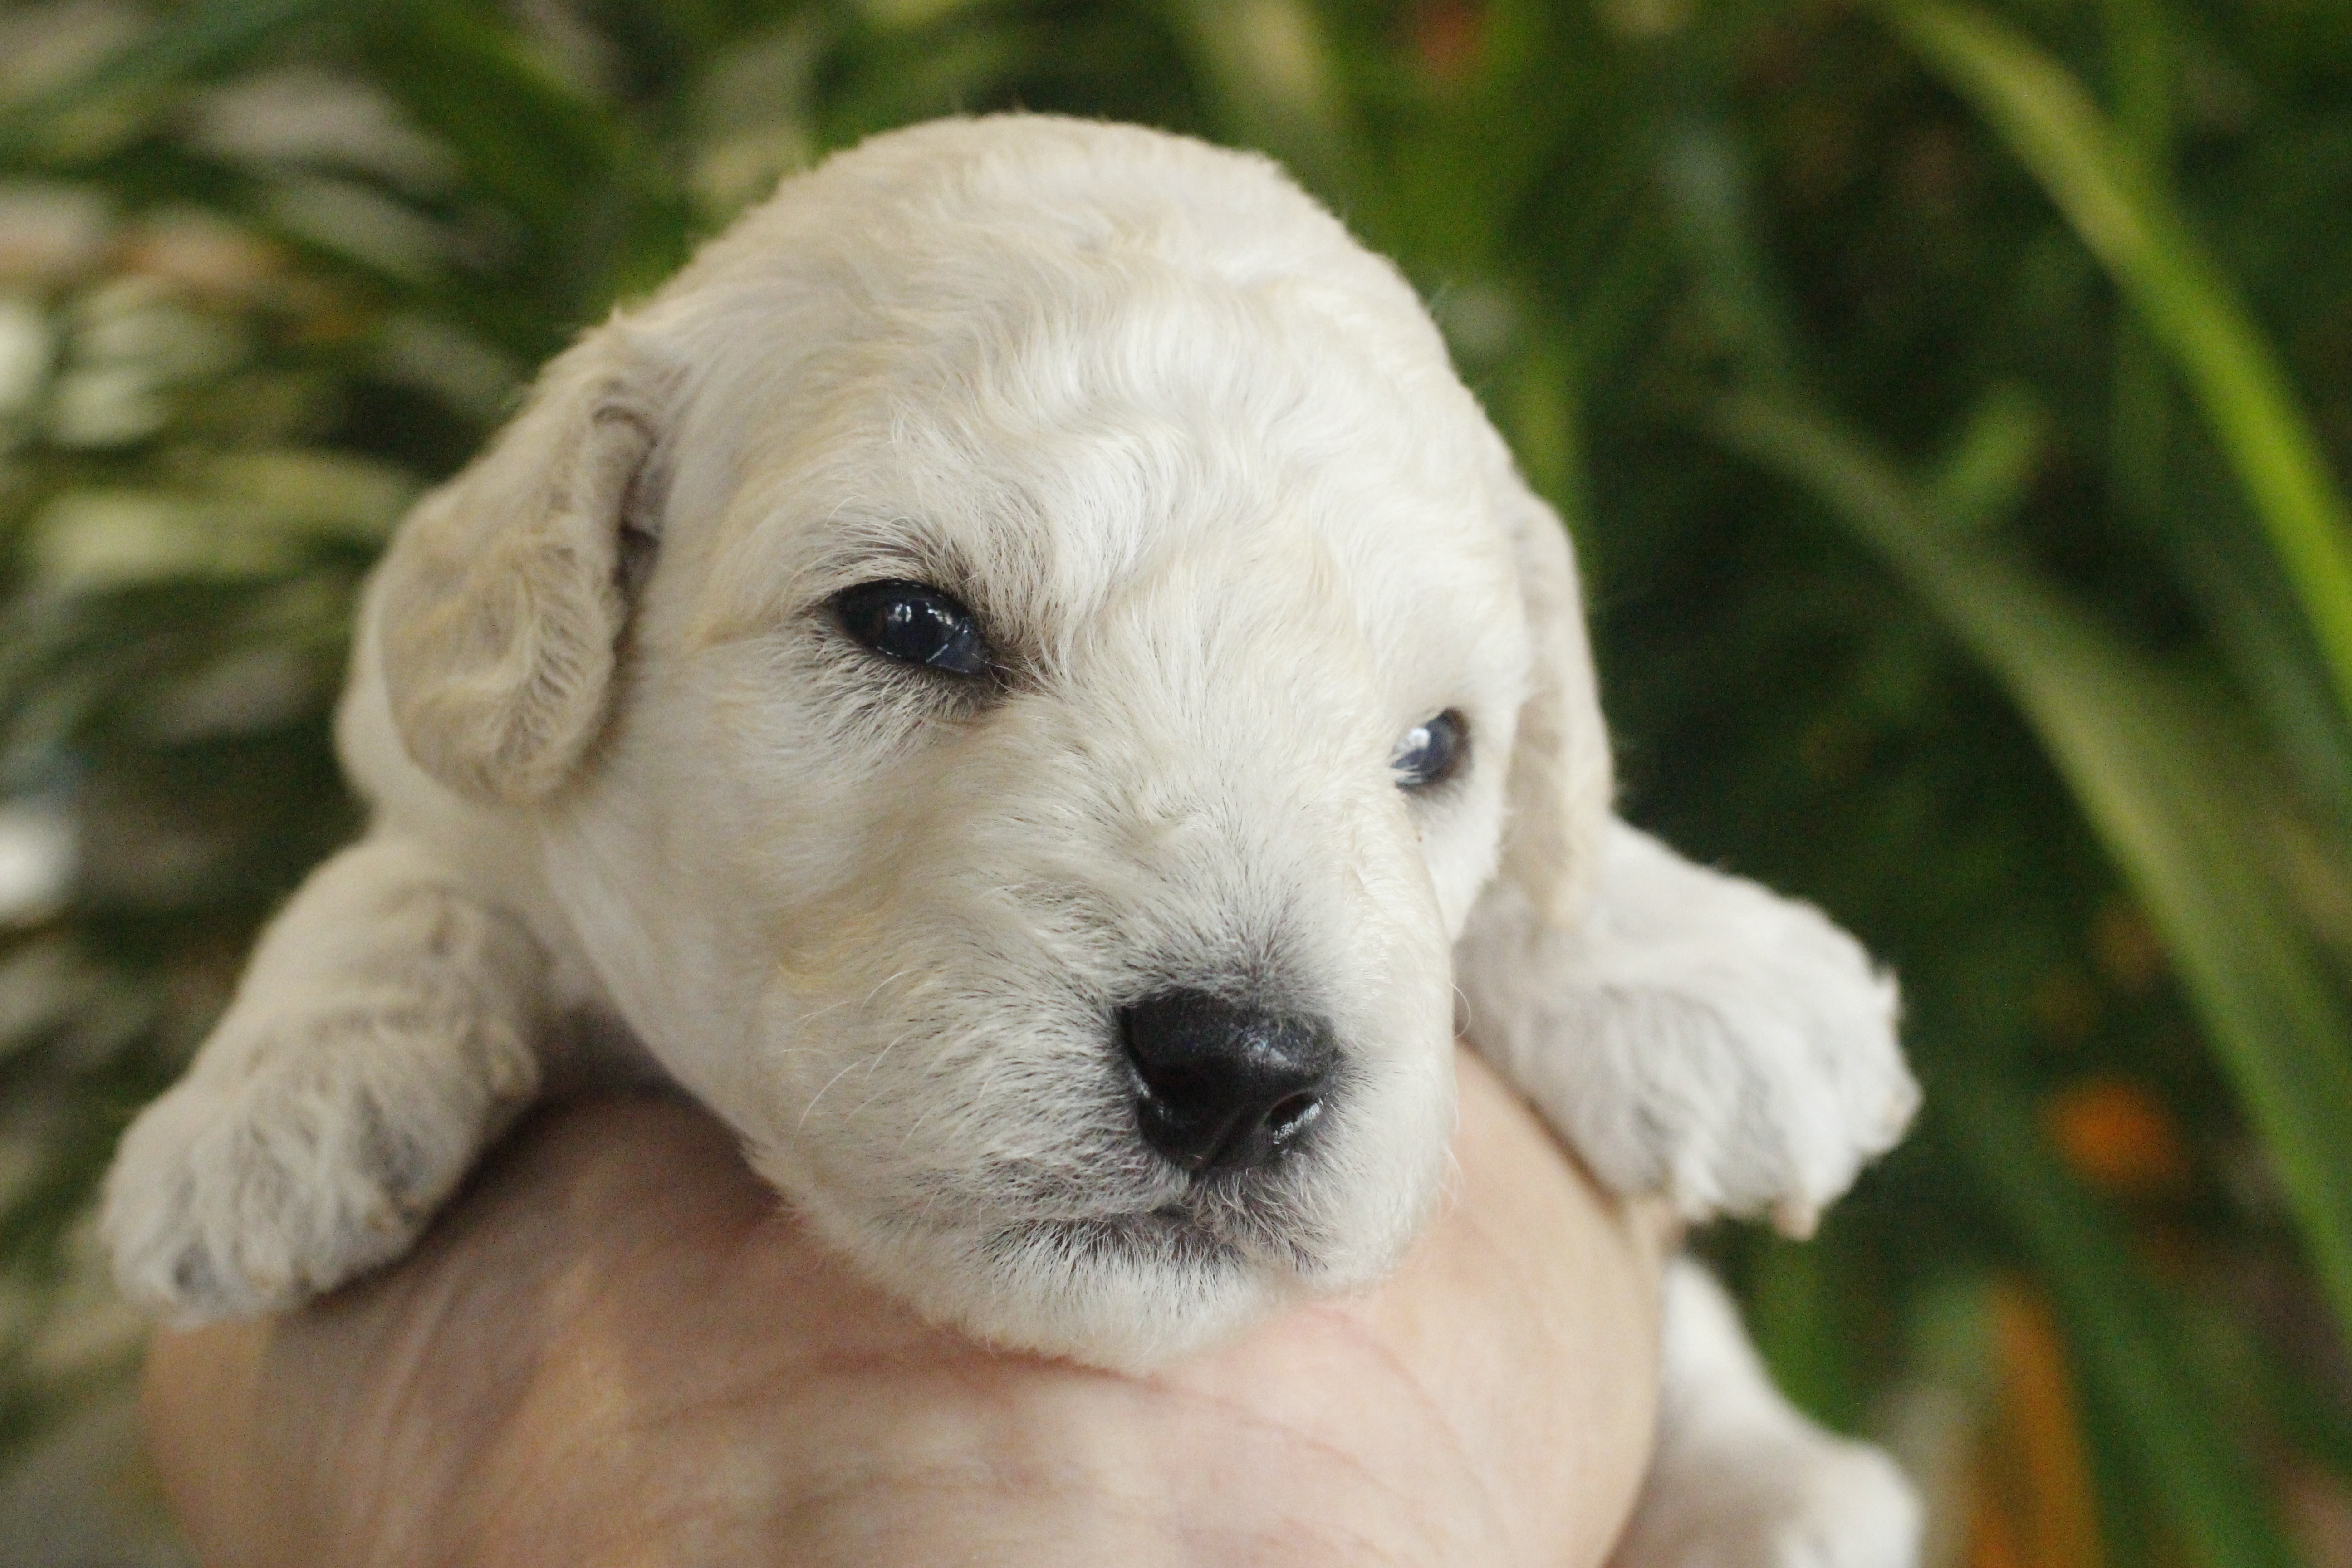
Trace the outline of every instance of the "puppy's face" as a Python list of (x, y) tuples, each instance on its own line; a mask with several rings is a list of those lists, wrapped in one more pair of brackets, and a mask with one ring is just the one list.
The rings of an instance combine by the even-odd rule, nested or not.
[(1375, 309), (1298, 277), (1204, 263), (1176, 241), (1087, 246), (961, 230), (940, 238), (918, 218), (846, 268), (803, 268), (786, 288), (756, 286), (755, 234), (649, 312), (640, 330), (686, 363), (660, 417), (657, 537), (620, 647), (609, 718), (579, 775), (541, 805), (549, 877), (606, 990), (667, 1068), (743, 1133), (757, 1166), (876, 1275), (927, 1311), (993, 1341), (1137, 1365), (1206, 1342), (1293, 1295), (1360, 1287), (1392, 1266), (1439, 1189), (1453, 1119), (1451, 942), (1496, 862), (1516, 732), (1537, 665), (1512, 541), (1497, 521), (1496, 447), (1410, 300)]

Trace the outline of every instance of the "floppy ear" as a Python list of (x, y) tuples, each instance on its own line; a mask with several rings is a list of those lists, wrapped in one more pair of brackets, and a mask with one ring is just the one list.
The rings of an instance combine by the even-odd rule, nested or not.
[(647, 379), (616, 324), (593, 332), (551, 363), (526, 407), (465, 472), (419, 503), (394, 539), (376, 583), (376, 629), (395, 728), (412, 760), (460, 795), (488, 803), (522, 804), (543, 798), (570, 776), (603, 727), (616, 648), (628, 613), (622, 582), (625, 529), (650, 529), (647, 468), (657, 431)]
[(1592, 878), (1613, 789), (1612, 763), (1569, 535), (1559, 517), (1510, 470), (1503, 478), (1504, 521), (1512, 542), (1535, 654), (1530, 689), (1521, 708), (1507, 789), (1509, 812), (1500, 868), (1542, 917), (1556, 923), (1571, 923)]
[(1507, 479), (1508, 515), (1537, 658), (1507, 785), (1510, 807), (1500, 874), (1476, 902), (1454, 953), (1469, 1040), (1529, 1099), (1604, 1184), (1622, 1193), (1664, 1193), (1686, 1217), (1763, 1211), (1797, 1234), (1905, 1129), (1919, 1098), (1896, 1043), (1896, 991), (1854, 941), (1815, 909), (1694, 864), (1611, 815), (1611, 763), (1568, 538), (1558, 519), (1513, 474)]

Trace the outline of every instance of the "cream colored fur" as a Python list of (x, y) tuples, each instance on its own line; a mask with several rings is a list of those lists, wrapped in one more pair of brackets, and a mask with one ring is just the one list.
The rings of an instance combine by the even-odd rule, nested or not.
[[(656, 1067), (731, 1123), (752, 1160), (844, 1250), (926, 1312), (991, 1341), (1130, 1367), (1185, 1353), (1302, 1296), (1364, 1288), (1393, 1266), (1439, 1195), (1450, 1129), (1457, 979), (1468, 1032), (1614, 1186), (1671, 1193), (1688, 1215), (1768, 1210), (1799, 1229), (1898, 1134), (1916, 1098), (1895, 1043), (1893, 989), (1818, 912), (1685, 862), (1610, 818), (1610, 766), (1566, 533), (1521, 481), (1408, 286), (1265, 162), (1133, 128), (1015, 116), (893, 132), (789, 182), (659, 292), (582, 339), (491, 449), (406, 521), (368, 592), (341, 726), (346, 765), (375, 807), (370, 838), (325, 865), (270, 929), (230, 1010), (188, 1075), (126, 1135), (104, 1218), (127, 1290), (178, 1321), (286, 1307), (397, 1254), (545, 1074)], [(1668, 1334), (1669, 1410), (1723, 1393), (1740, 1422), (1671, 1421), (1629, 1563), (1670, 1563), (1703, 1535), (1719, 1563), (1900, 1563), (1901, 1482), (1853, 1460), (1771, 1396), (1727, 1315), (1685, 1310)], [(1196, 1184), (1140, 1142), (1111, 1029), (1116, 1008), (1172, 984), (1279, 997), (1331, 1023), (1343, 1064), (1310, 1143), (1248, 1180)], [(850, 641), (825, 605), (844, 587), (889, 577), (932, 583), (971, 606), (995, 645), (1000, 675), (975, 686), (894, 667)], [(1445, 785), (1408, 796), (1389, 766), (1399, 736), (1444, 709), (1467, 719), (1469, 763)]]

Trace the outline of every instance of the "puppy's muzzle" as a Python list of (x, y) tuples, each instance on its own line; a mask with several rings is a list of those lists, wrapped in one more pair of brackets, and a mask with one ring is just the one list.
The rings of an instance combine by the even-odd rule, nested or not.
[(1267, 1165), (1295, 1149), (1319, 1115), (1339, 1052), (1325, 1021), (1234, 1003), (1203, 991), (1170, 990), (1119, 1010), (1119, 1031), (1131, 1072), (1139, 1130), (1149, 1145), (1179, 1167), (1195, 1175)]

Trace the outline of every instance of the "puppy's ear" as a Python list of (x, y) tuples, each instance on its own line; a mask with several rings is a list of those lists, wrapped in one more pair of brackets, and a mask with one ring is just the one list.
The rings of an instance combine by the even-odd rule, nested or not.
[(1551, 923), (1571, 924), (1594, 875), (1612, 795), (1612, 767), (1569, 534), (1558, 516), (1511, 471), (1503, 479), (1505, 522), (1511, 536), (1535, 656), (1531, 687), (1521, 710), (1507, 788), (1509, 814), (1502, 852), (1502, 869), (1539, 915)]
[(1511, 812), (1500, 874), (1475, 903), (1454, 952), (1467, 1037), (1538, 1108), (1604, 1184), (1622, 1193), (1664, 1193), (1685, 1216), (1765, 1212), (1799, 1235), (1906, 1126), (1919, 1099), (1895, 1039), (1896, 992), (1853, 940), (1812, 908), (1693, 864), (1612, 816), (1612, 768), (1569, 542), (1559, 521), (1513, 476), (1507, 479), (1512, 531), (1537, 658), (1507, 784)]
[(524, 804), (544, 797), (568, 778), (603, 727), (617, 643), (625, 624), (623, 531), (651, 528), (647, 467), (657, 440), (650, 379), (617, 324), (597, 330), (550, 364), (527, 406), (468, 469), (419, 503), (389, 547), (376, 588), (376, 624), (394, 725), (411, 759), (443, 784), (478, 802)]
[(1594, 887), (1578, 921), (1568, 927), (1536, 917), (1513, 886), (1496, 886), (1476, 908), (1455, 952), (1470, 1040), (1532, 1100), (1603, 1182), (1621, 1193), (1664, 1193), (1685, 1216), (1763, 1212), (1797, 1235), (1904, 1131), (1920, 1098), (1896, 1043), (1896, 988), (1851, 937), (1812, 907), (1690, 862), (1654, 839), (1612, 819), (1605, 829)]

